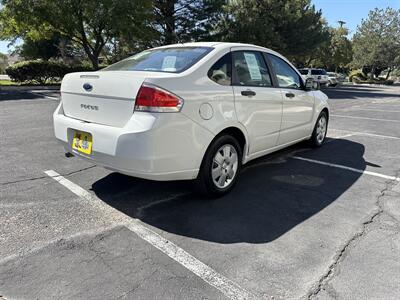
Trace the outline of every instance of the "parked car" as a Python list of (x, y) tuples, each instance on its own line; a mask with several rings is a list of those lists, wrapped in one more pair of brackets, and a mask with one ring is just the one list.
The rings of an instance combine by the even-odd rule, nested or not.
[(331, 86), (337, 86), (339, 82), (338, 75), (336, 73), (332, 72), (327, 72), (328, 78), (328, 84), (326, 85)]
[(340, 73), (336, 73), (336, 76), (339, 82), (343, 82), (348, 81), (347, 76), (344, 74)]
[(63, 79), (61, 89), (61, 101), (54, 114), (55, 137), (63, 144), (66, 152), (124, 174), (152, 180), (196, 180), (196, 185), (202, 192), (217, 196), (229, 192), (234, 186), (243, 165), (254, 159), (304, 140), (309, 140), (312, 145), (319, 146), (323, 144), (327, 130), (329, 114), (327, 96), (319, 90), (313, 90), (313, 79), (303, 80), (300, 74), (288, 60), (274, 51), (254, 45), (215, 42), (211, 43), (192, 43), (172, 45), (147, 50), (99, 71), (67, 74)]
[(329, 78), (327, 72), (323, 69), (306, 68), (298, 70), (300, 71), (300, 73), (304, 76), (302, 77), (306, 79), (308, 78), (312, 78), (322, 86), (323, 85), (328, 85), (329, 81)]

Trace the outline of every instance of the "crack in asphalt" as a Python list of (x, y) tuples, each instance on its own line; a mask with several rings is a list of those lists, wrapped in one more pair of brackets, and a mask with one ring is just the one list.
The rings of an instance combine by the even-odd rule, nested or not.
[[(46, 179), (50, 177), (47, 175), (43, 175), (45, 176), (41, 176), (29, 178), (13, 181), (6, 182), (0, 183), (0, 186), (10, 185), (13, 184), (25, 182), (34, 181), (44, 179)], [(92, 165), (92, 166), (84, 168), (67, 173), (59, 174), (64, 177), (76, 174), (80, 172), (88, 170), (93, 168), (97, 166), (96, 165)]]
[[(360, 231), (355, 233), (345, 244), (335, 257), (333, 263), (331, 263), (326, 273), (321, 276), (317, 283), (313, 286), (307, 294), (305, 298), (308, 299), (314, 299), (324, 289), (326, 290), (325, 285), (335, 276), (335, 270), (338, 266), (343, 260), (347, 250), (366, 234), (368, 226), (375, 222), (376, 219), (383, 214), (386, 213), (381, 199), (385, 196), (386, 192), (391, 190), (398, 182), (395, 180), (390, 180), (385, 182), (385, 186), (380, 192), (376, 199), (375, 205), (377, 206), (377, 211), (370, 216), (368, 220), (367, 220), (362, 223), (362, 227)], [(337, 294), (327, 291), (329, 295), (334, 299), (337, 299)], [(395, 177), (398, 178), (400, 174), (400, 170), (395, 171)], [(392, 216), (388, 213), (389, 217)]]

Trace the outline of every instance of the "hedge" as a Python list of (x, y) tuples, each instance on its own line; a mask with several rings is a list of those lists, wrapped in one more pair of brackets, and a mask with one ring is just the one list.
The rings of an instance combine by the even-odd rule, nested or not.
[(366, 76), (362, 71), (358, 70), (354, 70), (350, 73), (349, 80), (349, 81), (358, 84), (374, 84), (393, 85), (395, 81), (391, 80), (386, 80), (383, 78), (374, 78), (372, 79)]
[(30, 61), (25, 61), (19, 62), (13, 65), (8, 67), (6, 70), (7, 75), (11, 78), (12, 81), (23, 83), (34, 83), (45, 84), (49, 82), (59, 81), (63, 78), (65, 74), (73, 72), (90, 71), (95, 70), (91, 67), (86, 65), (78, 65), (72, 66), (61, 63), (48, 61), (38, 60), (34, 60)]
[(360, 84), (372, 84), (389, 85), (393, 85), (394, 83), (394, 81), (392, 80), (386, 80), (382, 78), (378, 78), (370, 79), (363, 80), (358, 77), (354, 77), (352, 81), (353, 83)]

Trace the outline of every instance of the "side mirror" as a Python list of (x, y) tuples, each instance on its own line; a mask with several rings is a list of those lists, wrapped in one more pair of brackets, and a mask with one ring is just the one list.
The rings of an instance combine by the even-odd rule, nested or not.
[(314, 90), (318, 90), (319, 88), (319, 83), (313, 80), (315, 79), (312, 78), (307, 78), (305, 81), (305, 89), (308, 91)]

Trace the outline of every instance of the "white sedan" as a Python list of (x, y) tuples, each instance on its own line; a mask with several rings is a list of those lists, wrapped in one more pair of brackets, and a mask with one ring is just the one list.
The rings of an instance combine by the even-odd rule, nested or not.
[(195, 180), (200, 191), (216, 196), (229, 192), (237, 181), (242, 165), (254, 159), (307, 139), (315, 146), (321, 146), (326, 136), (329, 114), (327, 96), (319, 90), (313, 90), (313, 79), (304, 80), (294, 66), (280, 54), (265, 48), (248, 44), (210, 42), (172, 45), (147, 50), (96, 72), (72, 73), (64, 77), (61, 88), (61, 102), (54, 114), (55, 136), (63, 144), (66, 152), (124, 174), (152, 180)]
[(339, 82), (338, 75), (336, 73), (332, 72), (327, 72), (329, 82), (328, 83), (329, 86), (333, 86), (333, 87), (337, 86)]

